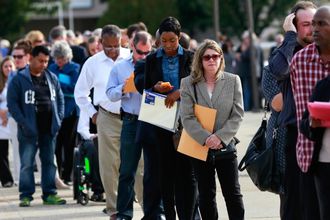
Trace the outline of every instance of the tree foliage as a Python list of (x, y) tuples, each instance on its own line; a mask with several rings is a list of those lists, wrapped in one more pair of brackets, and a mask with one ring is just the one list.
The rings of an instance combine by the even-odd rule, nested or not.
[[(145, 22), (148, 27), (150, 32), (154, 33), (162, 19), (168, 16), (177, 16), (181, 23), (184, 30), (192, 34), (199, 30), (205, 30), (213, 27), (213, 0), (137, 0), (133, 1), (129, 0), (108, 0), (108, 10), (99, 21), (99, 25), (111, 23), (117, 24), (121, 27), (126, 27), (131, 24), (140, 21)], [(246, 0), (219, 0), (220, 28), (221, 31), (231, 35), (240, 35), (248, 26), (248, 17), (246, 8)], [(295, 4), (296, 0), (251, 0), (253, 5), (254, 28), (256, 33), (260, 34), (263, 29), (271, 24), (276, 19), (282, 19), (288, 12), (289, 8)]]
[(106, 24), (115, 24), (122, 28), (124, 28), (133, 23), (141, 21), (145, 23), (150, 33), (155, 33), (162, 19), (168, 16), (173, 16), (177, 17), (178, 13), (175, 0), (133, 0), (135, 1), (127, 0), (108, 0), (108, 9), (99, 21), (98, 25), (102, 26)]
[(22, 33), (25, 24), (27, 20), (27, 12), (32, 10), (31, 5), (32, 0), (0, 0), (0, 33), (0, 37), (6, 38), (11, 40), (14, 39)]

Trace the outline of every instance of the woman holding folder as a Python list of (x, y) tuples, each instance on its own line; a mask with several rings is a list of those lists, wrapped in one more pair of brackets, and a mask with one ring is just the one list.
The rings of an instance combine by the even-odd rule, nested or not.
[[(196, 181), (192, 169), (191, 161), (189, 157), (180, 153), (176, 152), (173, 140), (173, 133), (167, 130), (152, 125), (153, 130), (157, 143), (154, 144), (157, 151), (157, 158), (159, 162), (159, 167), (160, 185), (163, 204), (166, 219), (171, 220), (176, 219), (176, 214), (179, 219), (188, 220), (193, 219), (196, 205), (197, 191)], [(160, 36), (161, 47), (146, 57), (145, 70), (144, 88), (167, 96), (164, 104), (168, 108), (173, 107), (174, 103), (180, 99), (180, 80), (190, 74), (190, 68), (193, 56), (192, 52), (186, 50), (179, 45), (181, 26), (178, 20), (173, 17), (167, 17), (161, 23), (158, 29)]]
[[(191, 75), (183, 79), (181, 83), (181, 94), (180, 115), (184, 128), (190, 136), (194, 138), (198, 143), (211, 151), (218, 150), (229, 144), (238, 130), (244, 114), (242, 96), (241, 82), (238, 76), (223, 71), (225, 64), (222, 50), (216, 42), (212, 40), (205, 40), (199, 47), (195, 53), (193, 60)], [(212, 163), (196, 159), (193, 159), (193, 167), (197, 177), (199, 193), (199, 205), (201, 213), (203, 219), (213, 220), (218, 218), (216, 199), (216, 186), (215, 173), (217, 173), (225, 200), (228, 213), (230, 219), (244, 219), (244, 207), (238, 179), (237, 159), (235, 153), (229, 158), (216, 160)], [(210, 132), (201, 125), (197, 119), (194, 109), (195, 104), (217, 110), (216, 114), (213, 132)], [(210, 117), (206, 113), (203, 117)]]

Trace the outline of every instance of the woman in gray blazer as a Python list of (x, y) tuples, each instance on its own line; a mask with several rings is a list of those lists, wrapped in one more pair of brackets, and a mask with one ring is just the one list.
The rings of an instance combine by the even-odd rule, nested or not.
[[(198, 143), (209, 148), (209, 153), (220, 149), (231, 141), (238, 130), (244, 114), (242, 96), (242, 89), (240, 80), (238, 76), (223, 71), (225, 66), (222, 50), (216, 42), (212, 40), (205, 40), (197, 50), (193, 58), (192, 71), (191, 75), (183, 79), (181, 83), (181, 95), (180, 114), (183, 126), (190, 136), (194, 138)], [(225, 200), (228, 213), (230, 219), (244, 219), (244, 207), (238, 179), (237, 158), (234, 152), (232, 156), (222, 159), (216, 160), (212, 163), (199, 160), (193, 158), (193, 166), (197, 176), (199, 193), (199, 202), (201, 214), (203, 219), (213, 220), (218, 218), (216, 199), (216, 192), (215, 171), (217, 173)], [(197, 104), (217, 110), (213, 133), (205, 130), (198, 121), (194, 113), (194, 104)]]

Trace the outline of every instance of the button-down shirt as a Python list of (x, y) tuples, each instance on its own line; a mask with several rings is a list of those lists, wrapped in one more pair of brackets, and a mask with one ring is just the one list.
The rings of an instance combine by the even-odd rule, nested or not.
[[(298, 126), (302, 118), (303, 114), (307, 107), (307, 104), (313, 89), (317, 81), (324, 78), (330, 74), (330, 62), (324, 62), (321, 58), (317, 47), (315, 43), (309, 45), (297, 53), (293, 58), (290, 69), (291, 69), (291, 81), (293, 94), (296, 106), (297, 124)], [(299, 166), (303, 172), (307, 172), (312, 160), (313, 151), (314, 149), (314, 142), (308, 140), (300, 131), (299, 126), (298, 127), (297, 152), (297, 158)]]
[(179, 84), (179, 57), (177, 56), (182, 56), (183, 54), (183, 49), (179, 44), (177, 55), (173, 56), (167, 56), (162, 48), (157, 51), (157, 57), (163, 57), (162, 61), (163, 79), (166, 82), (170, 82), (173, 87), (174, 85), (174, 89), (172, 90), (176, 90), (179, 89), (180, 85)]
[(115, 65), (112, 70), (108, 80), (107, 88), (106, 93), (108, 97), (111, 101), (117, 101), (121, 100), (121, 106), (124, 111), (131, 114), (138, 115), (140, 110), (140, 106), (142, 97), (138, 92), (130, 93), (123, 93), (123, 89), (126, 79), (133, 73), (134, 69), (134, 65), (132, 56), (122, 60)]
[(90, 133), (90, 119), (87, 113), (88, 112), (82, 111), (80, 115), (77, 127), (77, 132), (81, 135), (84, 140), (90, 140), (92, 138), (93, 134)]
[(108, 111), (118, 114), (120, 113), (120, 101), (116, 102), (112, 102), (107, 98), (106, 93), (106, 88), (108, 79), (111, 71), (114, 65), (124, 58), (128, 57), (130, 53), (128, 49), (120, 48), (120, 54), (116, 60), (114, 61), (110, 58), (102, 51), (89, 58), (85, 63), (82, 68), (80, 75), (76, 84), (74, 94), (75, 100), (81, 111), (86, 111), (90, 118), (97, 112), (92, 103), (89, 97), (90, 91), (94, 87), (93, 100), (95, 106), (99, 105)]

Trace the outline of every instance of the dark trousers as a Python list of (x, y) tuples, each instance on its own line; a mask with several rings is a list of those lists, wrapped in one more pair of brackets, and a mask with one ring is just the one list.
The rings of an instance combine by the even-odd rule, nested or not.
[(197, 196), (197, 184), (194, 172), (193, 171), (190, 158), (178, 152), (174, 149), (173, 138), (172, 140), (173, 133), (159, 128), (157, 128), (158, 137), (157, 144), (160, 173), (160, 182), (165, 214), (166, 219), (171, 220), (176, 219), (175, 206), (176, 208), (179, 219), (188, 220), (192, 219), (194, 215), (195, 207)]
[(226, 205), (228, 214), (230, 220), (244, 220), (244, 207), (242, 197), (240, 190), (240, 185), (238, 179), (237, 157), (232, 159), (217, 160), (213, 166), (213, 164), (195, 159), (193, 161), (193, 165), (197, 178), (198, 182), (199, 196), (199, 205), (202, 219), (213, 220), (218, 219), (218, 215), (216, 199), (216, 177), (215, 179), (216, 171), (220, 184), (222, 193), (225, 200)]
[(299, 178), (300, 170), (297, 163), (296, 151), (297, 135), (297, 128), (294, 126), (287, 126), (287, 133), (286, 154), (286, 165), (284, 179), (284, 189), (285, 193), (280, 195), (280, 212), (281, 220), (298, 220), (302, 219), (301, 201), (299, 187)]
[[(317, 196), (316, 188), (314, 180), (314, 176), (315, 175), (310, 172), (304, 173), (300, 172), (300, 191), (302, 208), (301, 209), (302, 216), (301, 220), (319, 220), (320, 218), (320, 211)], [(330, 185), (327, 186), (330, 187)]]
[(330, 163), (326, 163), (318, 162), (315, 170), (314, 177), (316, 189), (318, 200), (320, 207), (320, 219), (323, 220), (329, 220), (330, 218), (330, 167)]
[(89, 140), (84, 140), (83, 143), (84, 149), (86, 150), (88, 157), (92, 161), (90, 162), (91, 176), (91, 180), (92, 184), (91, 188), (92, 190), (95, 194), (99, 194), (104, 193), (104, 191), (100, 175), (99, 169), (98, 150), (98, 145), (97, 138), (94, 138), (93, 141)]
[(142, 150), (141, 146), (135, 143), (135, 139), (137, 126), (137, 118), (133, 118), (123, 115), (123, 122), (120, 140), (121, 141), (120, 150), (120, 160), (121, 160), (119, 172), (118, 194), (117, 199), (117, 209), (118, 213), (117, 216), (124, 217), (131, 219), (133, 218), (133, 204), (135, 195), (134, 188), (135, 180), (135, 176), (139, 161), (141, 157)]
[(144, 215), (143, 220), (152, 220), (157, 219), (158, 216), (165, 213), (162, 204), (161, 191), (159, 179), (159, 170), (157, 157), (154, 155), (157, 155), (157, 151), (155, 143), (151, 144), (146, 142), (141, 143), (143, 150), (144, 166), (143, 187), (143, 207)]
[(8, 156), (9, 140), (0, 140), (0, 180), (2, 185), (3, 185), (9, 182), (13, 183), (13, 178), (10, 169), (9, 165)]
[(71, 176), (73, 165), (73, 154), (76, 141), (76, 129), (78, 118), (74, 115), (63, 119), (59, 132), (56, 139), (56, 156), (57, 164), (60, 176), (65, 181), (71, 181)]

